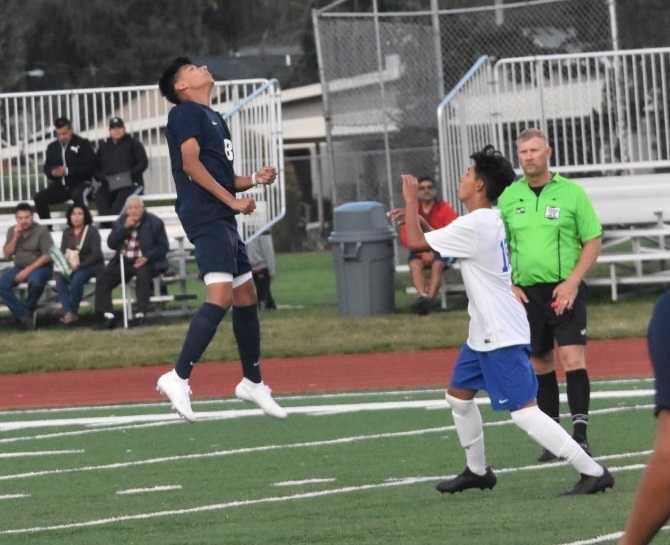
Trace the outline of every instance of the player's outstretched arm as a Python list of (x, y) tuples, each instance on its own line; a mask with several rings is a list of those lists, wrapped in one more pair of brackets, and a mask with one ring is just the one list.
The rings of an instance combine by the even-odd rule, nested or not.
[(235, 181), (235, 189), (238, 191), (244, 191), (258, 185), (270, 185), (276, 181), (277, 176), (277, 172), (274, 167), (264, 166), (257, 171), (253, 176), (236, 176)]
[(618, 545), (645, 545), (649, 543), (657, 532), (670, 517), (670, 411), (664, 410), (659, 413), (656, 434), (656, 441), (653, 453), (640, 483), (633, 508), (626, 524), (624, 535)]
[(418, 205), (418, 181), (416, 177), (411, 175), (401, 175), (403, 196), (405, 203), (405, 221), (407, 232), (407, 238), (408, 248), (412, 251), (427, 251), (431, 249), (425, 238), (419, 222)]
[(254, 211), (255, 207), (255, 201), (250, 198), (246, 198), (238, 199), (217, 182), (202, 163), (199, 158), (200, 146), (195, 138), (191, 138), (182, 143), (181, 147), (182, 163), (184, 172), (196, 183), (232, 209), (237, 212), (248, 214)]

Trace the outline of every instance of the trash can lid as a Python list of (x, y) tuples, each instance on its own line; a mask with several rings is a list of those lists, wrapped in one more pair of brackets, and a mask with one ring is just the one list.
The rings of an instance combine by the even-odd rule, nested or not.
[(382, 204), (374, 201), (344, 203), (333, 210), (334, 221), (334, 229), (329, 238), (329, 242), (376, 241), (392, 239), (394, 235), (394, 231), (388, 221)]

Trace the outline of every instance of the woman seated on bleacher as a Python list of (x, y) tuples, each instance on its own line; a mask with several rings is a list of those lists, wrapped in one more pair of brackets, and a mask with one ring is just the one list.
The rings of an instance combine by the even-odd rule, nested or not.
[(67, 277), (58, 272), (56, 280), (56, 287), (63, 310), (62, 323), (69, 325), (78, 320), (78, 312), (85, 284), (93, 277), (104, 263), (101, 247), (101, 238), (99, 232), (92, 224), (92, 217), (90, 211), (85, 205), (76, 204), (69, 207), (66, 214), (68, 228), (64, 231), (61, 243), (61, 250), (67, 260), (72, 273)]

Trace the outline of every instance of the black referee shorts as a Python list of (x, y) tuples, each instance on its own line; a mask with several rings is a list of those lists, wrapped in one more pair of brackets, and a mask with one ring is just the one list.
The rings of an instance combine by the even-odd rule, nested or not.
[(586, 345), (587, 310), (586, 306), (587, 296), (587, 286), (582, 282), (579, 287), (572, 309), (567, 309), (559, 317), (551, 306), (553, 299), (553, 290), (559, 283), (545, 283), (521, 287), (530, 301), (525, 306), (530, 327), (531, 337), (531, 352), (533, 356), (542, 356), (554, 348), (554, 340), (558, 346), (579, 345)]

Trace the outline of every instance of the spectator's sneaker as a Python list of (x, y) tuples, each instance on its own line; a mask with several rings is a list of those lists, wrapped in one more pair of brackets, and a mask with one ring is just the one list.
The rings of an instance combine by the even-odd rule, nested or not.
[(267, 415), (282, 419), (287, 417), (287, 411), (276, 403), (271, 394), (271, 390), (267, 385), (262, 382), (257, 384), (245, 378), (235, 387), (235, 394), (238, 399), (254, 403), (266, 413)]
[(99, 330), (111, 330), (116, 328), (117, 324), (116, 317), (105, 317), (97, 324), (96, 329)]
[(607, 488), (612, 488), (615, 482), (613, 477), (606, 467), (603, 466), (604, 472), (600, 477), (589, 476), (582, 474), (580, 479), (573, 488), (563, 493), (564, 496), (577, 495), (583, 495), (594, 494), (600, 492), (605, 492)]
[(182, 417), (190, 422), (195, 422), (197, 419), (191, 407), (190, 400), (191, 390), (188, 381), (180, 378), (174, 370), (164, 374), (158, 379), (156, 387), (157, 391), (166, 396), (172, 404), (172, 408)]
[(65, 325), (70, 325), (77, 321), (78, 321), (79, 318), (77, 314), (70, 312), (66, 312), (62, 318), (59, 320)]
[(550, 451), (549, 450), (545, 448), (537, 459), (538, 462), (543, 463), (550, 462), (554, 462), (559, 460), (559, 458)]
[(36, 317), (35, 313), (28, 313), (18, 320), (18, 326), (23, 330), (28, 331), (32, 331), (36, 329)]
[(442, 481), (436, 485), (436, 490), (442, 493), (449, 493), (451, 494), (473, 488), (478, 488), (482, 490), (487, 489), (491, 489), (497, 484), (497, 479), (490, 466), (487, 466), (485, 474), (481, 476), (474, 473), (466, 467), (462, 473), (453, 479)]
[(129, 327), (140, 327), (146, 325), (146, 319), (144, 313), (137, 312), (131, 321), (129, 325), (131, 326)]
[(412, 306), (412, 309), (416, 314), (421, 315), (425, 315), (429, 314), (432, 306), (432, 303), (430, 299), (424, 296), (419, 296)]

